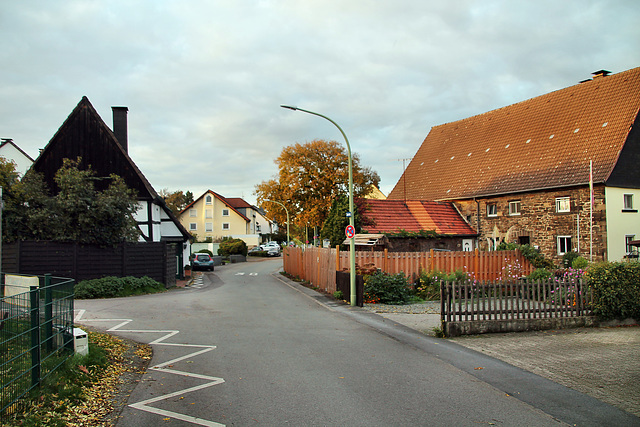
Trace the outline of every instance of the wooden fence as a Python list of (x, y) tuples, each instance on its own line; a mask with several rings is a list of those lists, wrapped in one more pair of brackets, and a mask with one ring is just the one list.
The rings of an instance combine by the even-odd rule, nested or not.
[(165, 242), (143, 243), (124, 243), (114, 246), (104, 247), (71, 243), (40, 241), (20, 241), (2, 246), (2, 273), (20, 273), (36, 275), (51, 274), (56, 276), (73, 278), (77, 282), (84, 280), (112, 276), (122, 277), (127, 276), (141, 277), (148, 276), (170, 287), (176, 283), (177, 260), (174, 246)]
[[(531, 273), (534, 269), (519, 251), (498, 251), (448, 252), (440, 251), (420, 252), (385, 252), (373, 252), (361, 251), (355, 253), (356, 263), (358, 267), (373, 266), (390, 274), (403, 273), (412, 280), (416, 279), (422, 271), (437, 271), (449, 273), (460, 270), (469, 274), (476, 281), (491, 281), (514, 276), (525, 276)], [(331, 293), (336, 292), (335, 272), (349, 270), (349, 252), (325, 248), (298, 248), (286, 247), (283, 256), (284, 272), (308, 281), (323, 291)]]
[(552, 279), (545, 281), (530, 281), (482, 283), (472, 281), (451, 283), (441, 282), (441, 319), (444, 331), (447, 336), (452, 336), (490, 332), (505, 332), (559, 328), (565, 327), (570, 324), (574, 326), (584, 326), (591, 314), (592, 297), (590, 288), (582, 280)]

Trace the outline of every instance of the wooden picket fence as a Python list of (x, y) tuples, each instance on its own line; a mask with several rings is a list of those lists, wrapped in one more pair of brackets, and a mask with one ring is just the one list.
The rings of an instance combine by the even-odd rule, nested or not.
[[(510, 251), (493, 251), (453, 252), (443, 251), (417, 252), (390, 252), (386, 251), (380, 252), (359, 251), (355, 253), (356, 265), (360, 267), (372, 266), (390, 274), (403, 273), (413, 281), (423, 272), (437, 271), (449, 273), (460, 270), (469, 274), (476, 281), (493, 281), (502, 278), (517, 276), (526, 276), (535, 269), (518, 250)], [(342, 251), (332, 248), (310, 248), (286, 247), (283, 253), (283, 267), (285, 272), (295, 277), (308, 281), (313, 285), (326, 292), (332, 293), (336, 291), (336, 271), (347, 271), (349, 267), (349, 251)]]

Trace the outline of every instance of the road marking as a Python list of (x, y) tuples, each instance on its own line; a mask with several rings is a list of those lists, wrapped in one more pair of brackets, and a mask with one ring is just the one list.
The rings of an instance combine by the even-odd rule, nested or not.
[(253, 272), (255, 273), (251, 273), (248, 275), (253, 276), (258, 276), (258, 273)]
[(106, 331), (111, 332), (115, 331), (133, 333), (162, 333), (166, 334), (148, 344), (153, 345), (160, 345), (193, 348), (198, 348), (199, 350), (152, 367), (149, 370), (159, 371), (208, 381), (206, 383), (149, 399), (128, 405), (133, 408), (147, 412), (188, 422), (208, 427), (219, 427), (225, 425), (219, 423), (181, 413), (159, 409), (148, 405), (160, 401), (220, 384), (226, 382), (222, 378), (165, 368), (168, 366), (189, 358), (197, 356), (208, 352), (216, 348), (217, 346), (207, 345), (169, 343), (163, 342), (167, 339), (175, 335), (179, 334), (179, 330), (126, 330), (121, 328), (133, 321), (133, 319), (82, 319), (87, 310), (79, 310), (74, 320), (76, 322), (120, 322)]
[(245, 275), (245, 273), (243, 272), (239, 272), (235, 274), (241, 276)]

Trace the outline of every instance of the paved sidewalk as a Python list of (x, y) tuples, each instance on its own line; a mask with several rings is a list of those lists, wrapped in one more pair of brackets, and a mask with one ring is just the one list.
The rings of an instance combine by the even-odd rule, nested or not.
[[(488, 355), (586, 394), (640, 417), (640, 326), (625, 326), (627, 327), (588, 328), (512, 333), (490, 334), (452, 338), (448, 340)], [(434, 328), (440, 328), (439, 307), (400, 306), (396, 309), (392, 306), (374, 305), (365, 308), (381, 316), (431, 336), (435, 335)]]

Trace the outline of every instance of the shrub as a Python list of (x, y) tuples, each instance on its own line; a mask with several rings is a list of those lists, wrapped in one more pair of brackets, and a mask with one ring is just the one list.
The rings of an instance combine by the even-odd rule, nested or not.
[(604, 262), (591, 266), (585, 275), (592, 292), (594, 314), (604, 320), (633, 318), (640, 321), (640, 263)]
[(443, 272), (436, 271), (428, 272), (422, 272), (419, 278), (419, 282), (416, 287), (415, 293), (418, 298), (425, 300), (440, 300), (440, 285), (441, 281), (450, 282), (466, 282), (473, 281), (473, 278), (467, 273), (461, 270), (456, 270), (456, 271), (448, 274)]
[(528, 244), (523, 245), (519, 245), (515, 243), (506, 243), (502, 242), (497, 248), (497, 250), (511, 250), (518, 249), (527, 260), (536, 268), (545, 268), (549, 269), (554, 267), (553, 262), (542, 255), (539, 250), (535, 248)]
[(230, 238), (226, 238), (220, 243), (218, 251), (218, 255), (226, 257), (230, 255), (234, 255), (238, 254), (246, 256), (248, 251), (247, 245), (243, 240), (239, 239)]
[(562, 265), (565, 269), (566, 268), (572, 267), (573, 260), (579, 257), (578, 253), (571, 251), (566, 253), (565, 253), (562, 258)]
[(343, 292), (340, 290), (338, 290), (333, 293), (333, 297), (338, 300), (343, 300), (344, 298)]
[(365, 276), (364, 295), (365, 302), (373, 303), (396, 304), (407, 304), (411, 299), (411, 290), (403, 273), (392, 275), (382, 272), (377, 272), (371, 275)]
[(141, 278), (128, 276), (123, 278), (113, 277), (106, 277), (98, 279), (85, 280), (78, 283), (74, 286), (75, 298), (78, 299), (110, 298), (161, 292), (165, 290), (164, 285), (146, 276)]
[(526, 277), (530, 280), (535, 281), (542, 280), (542, 281), (550, 279), (554, 274), (550, 271), (544, 268), (537, 268), (528, 276)]
[(580, 256), (577, 256), (572, 262), (571, 268), (576, 269), (580, 269), (584, 270), (588, 267), (589, 263), (584, 257)]

